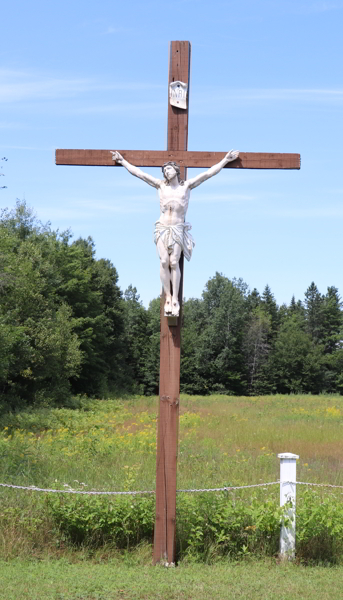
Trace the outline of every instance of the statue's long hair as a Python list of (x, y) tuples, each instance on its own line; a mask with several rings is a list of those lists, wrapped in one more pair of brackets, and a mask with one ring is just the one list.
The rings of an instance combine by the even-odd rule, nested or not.
[(166, 178), (164, 174), (164, 170), (166, 166), (170, 165), (171, 166), (175, 169), (177, 175), (178, 181), (180, 185), (184, 185), (184, 180), (181, 179), (180, 174), (180, 166), (176, 163), (172, 161), (171, 161), (164, 163), (162, 167), (162, 172), (165, 178), (164, 181), (166, 185), (170, 185), (170, 183)]

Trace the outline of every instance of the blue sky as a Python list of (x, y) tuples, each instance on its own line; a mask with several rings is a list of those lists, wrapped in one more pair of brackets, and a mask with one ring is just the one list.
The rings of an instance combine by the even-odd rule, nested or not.
[[(343, 207), (342, 154), (342, 111), (343, 1), (288, 0), (228, 1), (175, 0), (170, 4), (153, 1), (110, 2), (64, 1), (13, 1), (2, 6), (0, 52), (0, 154), (9, 158), (2, 168), (0, 207), (14, 207), (16, 198), (25, 199), (44, 223), (50, 219), (53, 229), (71, 229), (75, 237), (93, 236), (98, 257), (109, 258), (118, 270), (121, 289), (135, 284), (145, 305), (160, 292), (158, 259), (153, 241), (153, 225), (160, 212), (155, 190), (129, 175), (124, 169), (54, 166), (54, 148), (165, 149), (166, 138), (168, 41), (180, 39), (192, 42), (192, 67), (190, 101), (189, 149), (225, 151), (232, 148), (249, 152), (301, 152), (301, 171), (261, 171), (227, 170), (193, 191), (187, 218), (192, 224), (196, 245), (191, 262), (185, 268), (184, 296), (199, 298), (206, 282), (217, 270), (230, 278), (240, 277), (261, 292), (268, 282), (279, 304), (290, 301), (293, 294), (300, 300), (312, 280), (324, 294), (328, 285), (335, 285), (343, 296), (342, 243)], [(156, 176), (160, 176), (158, 169), (149, 169)]]

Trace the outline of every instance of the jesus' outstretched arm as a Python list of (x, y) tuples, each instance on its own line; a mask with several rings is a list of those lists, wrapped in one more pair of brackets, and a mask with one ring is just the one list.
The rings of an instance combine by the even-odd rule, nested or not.
[(152, 186), (152, 187), (159, 188), (161, 184), (161, 180), (158, 179), (143, 171), (134, 165), (125, 160), (122, 156), (118, 151), (111, 151), (112, 155), (112, 160), (123, 166), (133, 175), (137, 177)]
[(225, 165), (230, 162), (237, 159), (239, 156), (239, 151), (230, 150), (232, 151), (228, 152), (222, 161), (214, 165), (206, 171), (187, 181), (187, 187), (192, 189), (198, 186), (213, 176), (218, 174)]

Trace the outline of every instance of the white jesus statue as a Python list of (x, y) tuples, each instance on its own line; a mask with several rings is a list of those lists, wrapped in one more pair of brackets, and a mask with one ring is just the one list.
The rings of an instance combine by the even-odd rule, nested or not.
[(157, 246), (160, 260), (160, 275), (165, 297), (164, 311), (166, 316), (178, 316), (180, 309), (178, 298), (181, 275), (179, 265), (180, 256), (182, 251), (186, 259), (190, 260), (195, 243), (190, 233), (191, 225), (185, 221), (191, 190), (220, 172), (226, 164), (238, 158), (240, 152), (231, 150), (221, 161), (206, 171), (186, 181), (180, 180), (180, 166), (174, 162), (168, 162), (163, 165), (162, 169), (164, 180), (157, 179), (128, 162), (116, 151), (112, 152), (112, 159), (123, 166), (132, 174), (158, 190), (160, 201), (160, 216), (155, 226), (154, 240)]

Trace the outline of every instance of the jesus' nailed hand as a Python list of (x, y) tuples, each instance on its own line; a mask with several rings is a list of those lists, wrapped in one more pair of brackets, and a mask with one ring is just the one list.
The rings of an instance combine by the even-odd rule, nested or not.
[(128, 162), (116, 151), (112, 151), (112, 160), (123, 166), (132, 174), (158, 190), (160, 201), (160, 216), (155, 225), (154, 240), (157, 246), (160, 259), (160, 275), (165, 297), (164, 311), (166, 316), (178, 316), (180, 309), (178, 297), (181, 276), (179, 262), (182, 250), (189, 261), (195, 244), (190, 232), (191, 225), (185, 221), (191, 190), (215, 175), (217, 175), (226, 164), (237, 159), (239, 155), (238, 151), (231, 150), (221, 161), (206, 171), (193, 178), (184, 181), (180, 180), (180, 166), (174, 162), (167, 162), (162, 167), (164, 180), (157, 179)]

